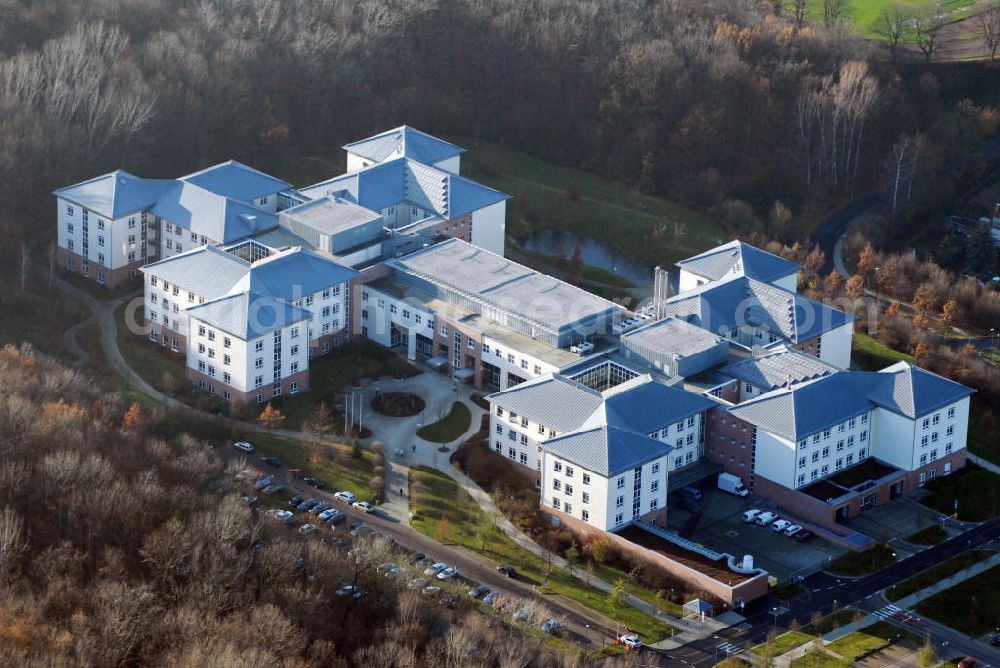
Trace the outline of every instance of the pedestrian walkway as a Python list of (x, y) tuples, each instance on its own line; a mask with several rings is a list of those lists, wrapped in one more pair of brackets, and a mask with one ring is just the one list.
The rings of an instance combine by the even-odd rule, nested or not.
[(993, 473), (1000, 475), (1000, 466), (980, 456), (969, 453), (966, 454), (967, 460)]

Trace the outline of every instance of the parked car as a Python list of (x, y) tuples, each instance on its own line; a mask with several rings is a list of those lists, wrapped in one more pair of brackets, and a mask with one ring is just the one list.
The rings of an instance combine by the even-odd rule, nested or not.
[(793, 537), (802, 530), (802, 526), (795, 524), (791, 524), (784, 529), (784, 535)]
[(488, 605), (495, 606), (504, 596), (503, 592), (496, 592), (496, 591), (488, 594), (483, 598), (483, 602)]
[(687, 486), (678, 490), (678, 494), (682, 497), (686, 497), (691, 499), (695, 501), (700, 501), (703, 497), (701, 490), (696, 487), (692, 486)]
[(308, 512), (311, 514), (319, 514), (326, 510), (332, 508), (332, 504), (328, 502), (322, 502), (310, 508)]
[(557, 620), (549, 619), (540, 626), (541, 630), (546, 633), (550, 634), (554, 634), (558, 633), (561, 628), (561, 624)]
[(777, 516), (774, 512), (766, 511), (759, 514), (755, 519), (755, 523), (761, 526), (766, 526), (771, 523), (777, 519)]
[(270, 517), (277, 519), (286, 525), (294, 522), (294, 514), (290, 511), (279, 509), (269, 509), (265, 514)]
[(317, 519), (325, 522), (326, 521), (335, 514), (337, 514), (341, 511), (333, 508), (329, 508), (324, 510), (318, 514)]
[(991, 636), (990, 641), (991, 644), (995, 646), (1000, 646), (1000, 633), (995, 633), (995, 634)]
[(475, 599), (482, 599), (490, 593), (490, 589), (484, 585), (480, 585), (473, 588), (468, 591), (469, 596)]
[(297, 507), (304, 500), (304, 496), (300, 494), (297, 494), (291, 498), (288, 503), (290, 506)]
[(335, 509), (331, 509), (328, 511), (332, 513), (325, 521), (334, 526), (343, 522), (346, 520), (346, 515), (343, 513)]
[(271, 485), (272, 485), (273, 481), (271, 477), (263, 477), (254, 484), (254, 490), (260, 491)]
[(426, 585), (428, 579), (420, 577), (411, 579), (407, 584), (408, 589), (417, 589), (421, 588)]
[(512, 616), (513, 621), (524, 621), (528, 619), (536, 612), (536, 608), (532, 605), (530, 605), (517, 610)]
[(307, 523), (302, 525), (299, 529), (299, 533), (306, 534), (313, 533), (317, 528), (315, 524)]
[(797, 542), (805, 542), (813, 536), (813, 532), (806, 529), (802, 529), (794, 534), (793, 539)]
[(353, 493), (349, 491), (339, 491), (334, 494), (334, 498), (338, 501), (351, 505), (355, 503), (357, 500)]
[(364, 524), (358, 524), (351, 530), (350, 534), (355, 537), (363, 537), (369, 534), (372, 530)]
[(497, 572), (502, 574), (509, 578), (516, 578), (517, 574), (515, 569), (513, 566), (504, 564), (505, 565), (498, 565), (496, 568)]
[(459, 571), (454, 567), (448, 567), (443, 570), (436, 575), (437, 579), (442, 580), (447, 580), (457, 575)]
[(342, 597), (350, 596), (356, 600), (361, 597), (362, 593), (355, 585), (349, 584), (345, 584), (335, 592), (336, 595)]
[(277, 468), (282, 467), (283, 463), (281, 459), (275, 456), (269, 455), (262, 457), (262, 461), (272, 467)]
[(304, 475), (302, 470), (297, 468), (292, 468), (288, 470), (290, 476), (297, 479), (301, 479)]
[(304, 477), (302, 481), (309, 485), (318, 489), (323, 489), (326, 487), (326, 483), (322, 479), (313, 477)]
[(772, 530), (779, 533), (784, 532), (792, 523), (787, 520), (781, 519), (774, 521), (771, 525)]
[(441, 587), (435, 586), (427, 586), (422, 590), (423, 595), (428, 596), (435, 596), (439, 594), (443, 591)]
[(433, 564), (424, 570), (424, 575), (433, 575), (435, 576), (439, 573), (448, 568), (447, 564), (439, 562)]
[(616, 641), (616, 644), (620, 645), (631, 651), (642, 649), (642, 640), (633, 634), (620, 636)]
[(409, 557), (408, 562), (411, 564), (415, 564), (421, 561), (426, 558), (425, 554), (421, 552), (417, 552)]
[(243, 495), (242, 498), (242, 502), (247, 506), (252, 506), (257, 505), (258, 501), (258, 497), (249, 495)]
[(352, 507), (366, 513), (372, 513), (376, 508), (370, 503), (366, 501), (352, 503)]
[(319, 503), (317, 499), (313, 498), (309, 498), (297, 505), (297, 509), (301, 511), (307, 511)]
[(263, 494), (272, 495), (276, 494), (284, 490), (284, 488), (282, 485), (272, 484), (264, 488)]
[(250, 453), (254, 452), (254, 448), (253, 445), (247, 442), (241, 442), (235, 442), (233, 445), (235, 448), (245, 452)]
[(395, 563), (387, 562), (379, 565), (376, 569), (377, 572), (382, 573), (387, 573), (393, 570), (398, 570), (398, 567)]
[(749, 523), (753, 523), (756, 519), (762, 512), (761, 510), (757, 509), (749, 509), (742, 514), (742, 518), (744, 522)]
[(966, 657), (957, 664), (957, 668), (974, 668), (978, 665), (976, 660), (970, 657)]

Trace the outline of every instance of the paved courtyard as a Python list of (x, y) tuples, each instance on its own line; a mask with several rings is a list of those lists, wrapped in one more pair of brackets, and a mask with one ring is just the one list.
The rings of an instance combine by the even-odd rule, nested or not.
[(668, 513), (668, 526), (696, 542), (718, 551), (728, 552), (739, 559), (746, 555), (752, 555), (756, 565), (766, 570), (781, 581), (787, 580), (793, 573), (843, 554), (846, 550), (816, 536), (803, 543), (797, 543), (791, 538), (773, 531), (770, 526), (764, 527), (742, 522), (742, 513), (749, 508), (764, 508), (759, 503), (755, 503), (753, 496), (742, 498), (711, 488), (704, 489), (701, 502), (702, 516), (695, 521), (689, 512), (672, 507)]

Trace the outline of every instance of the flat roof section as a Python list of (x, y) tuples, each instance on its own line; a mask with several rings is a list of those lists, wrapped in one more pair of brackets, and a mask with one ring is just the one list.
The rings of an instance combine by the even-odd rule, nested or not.
[(286, 216), (324, 234), (334, 234), (382, 219), (381, 215), (362, 206), (334, 196), (327, 196), (283, 211), (281, 215)]
[(837, 499), (847, 494), (852, 494), (849, 490), (843, 488), (824, 479), (813, 483), (797, 490), (799, 492), (821, 501), (826, 502)]
[(899, 471), (900, 470), (873, 458), (869, 458), (850, 468), (838, 472), (826, 479), (849, 490), (869, 480), (875, 481)]
[(652, 351), (663, 354), (675, 353), (685, 357), (713, 348), (723, 341), (722, 337), (678, 318), (666, 318), (621, 335), (623, 342), (644, 347)]
[(679, 546), (636, 525), (630, 525), (616, 532), (619, 536), (636, 544), (659, 553), (673, 560), (729, 586), (734, 586), (758, 576), (761, 573), (740, 573), (730, 570), (725, 560), (714, 561), (705, 556)]

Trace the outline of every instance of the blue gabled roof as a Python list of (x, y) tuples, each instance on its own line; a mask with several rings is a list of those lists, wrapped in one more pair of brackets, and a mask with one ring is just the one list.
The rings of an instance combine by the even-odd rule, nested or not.
[(704, 396), (675, 387), (668, 386), (651, 380), (614, 394), (614, 389), (605, 392), (604, 411), (604, 420), (608, 426), (621, 428), (643, 433), (650, 432), (707, 410), (717, 404)]
[(901, 361), (877, 372), (881, 374), (892, 374), (892, 381), (874, 385), (870, 397), (884, 407), (911, 418), (919, 417), (971, 395), (975, 390), (906, 362)]
[(176, 183), (172, 180), (162, 179), (144, 179), (133, 175), (123, 170), (117, 170), (108, 174), (96, 177), (80, 183), (55, 190), (52, 194), (110, 219), (118, 219), (128, 214), (146, 210), (153, 206), (159, 197)]
[(682, 269), (712, 281), (719, 280), (727, 276), (745, 276), (769, 283), (795, 272), (800, 268), (798, 264), (762, 250), (738, 240), (735, 240), (676, 263)]
[(291, 188), (290, 184), (234, 160), (229, 160), (181, 178), (181, 180), (197, 185), (216, 194), (245, 202)]
[(509, 199), (509, 195), (470, 180), (460, 176), (448, 174), (448, 185), (450, 197), (446, 214), (448, 218), (454, 218), (483, 208), (490, 205)]
[(288, 300), (295, 300), (360, 276), (360, 272), (306, 250), (299, 249), (261, 260), (253, 264), (250, 270), (235, 283), (230, 293), (247, 292)]
[(404, 174), (405, 160), (399, 159), (373, 165), (369, 167), (324, 181), (300, 190), (303, 195), (312, 198), (334, 195), (345, 197), (364, 207), (375, 211), (379, 211), (402, 202), (406, 199), (404, 184)]
[(220, 243), (228, 243), (277, 226), (277, 216), (259, 208), (212, 192), (192, 183), (181, 181), (174, 181), (172, 186), (158, 199), (152, 209), (153, 213), (169, 222)]
[(665, 315), (684, 319), (714, 333), (724, 335), (742, 324), (756, 326), (795, 343), (809, 340), (854, 321), (853, 316), (779, 287), (744, 276), (735, 276), (726, 280), (708, 283), (668, 299), (664, 305)]
[(589, 471), (608, 477), (639, 466), (649, 461), (667, 456), (673, 448), (667, 444), (644, 435), (612, 426), (600, 426), (589, 430), (579, 431), (545, 441), (540, 445), (544, 450), (562, 459), (572, 462)]
[(285, 326), (311, 318), (310, 312), (279, 299), (250, 292), (243, 292), (236, 294), (224, 296), (187, 309), (188, 314), (212, 326), (245, 340), (249, 340)]
[(465, 152), (462, 148), (405, 125), (403, 125), (368, 138), (347, 144), (342, 148), (356, 155), (379, 162), (391, 157), (404, 157), (427, 163), (432, 163)]

